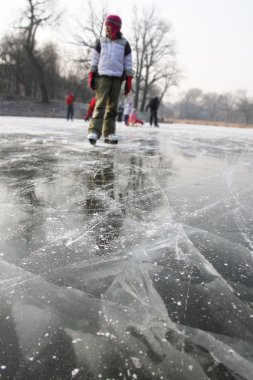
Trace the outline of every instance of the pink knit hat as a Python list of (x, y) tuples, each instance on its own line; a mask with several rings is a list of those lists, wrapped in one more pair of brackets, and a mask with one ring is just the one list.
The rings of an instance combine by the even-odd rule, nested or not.
[(105, 24), (106, 26), (110, 26), (112, 30), (113, 34), (114, 35), (115, 35), (120, 31), (122, 23), (122, 21), (120, 17), (116, 15), (110, 15), (106, 17)]

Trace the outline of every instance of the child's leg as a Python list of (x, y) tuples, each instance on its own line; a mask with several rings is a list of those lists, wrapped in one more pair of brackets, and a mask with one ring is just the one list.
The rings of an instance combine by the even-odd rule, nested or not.
[(107, 101), (109, 94), (111, 86), (111, 77), (102, 76), (97, 79), (96, 86), (97, 86), (96, 91), (96, 104), (93, 112), (91, 121), (88, 130), (89, 133), (95, 132), (99, 135), (97, 136), (100, 137), (102, 133), (102, 129), (103, 125), (104, 117)]
[(116, 78), (114, 77), (109, 79), (111, 79), (111, 87), (110, 89), (106, 107), (106, 111), (104, 119), (103, 132), (103, 133), (105, 137), (111, 134), (115, 133), (116, 126), (116, 122), (115, 122), (117, 114), (118, 105), (118, 101), (120, 93), (122, 82), (121, 78)]

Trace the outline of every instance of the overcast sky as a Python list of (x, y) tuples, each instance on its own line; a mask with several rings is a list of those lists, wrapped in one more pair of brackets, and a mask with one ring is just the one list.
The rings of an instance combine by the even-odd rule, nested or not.
[[(178, 65), (184, 76), (178, 88), (172, 92), (173, 99), (178, 94), (190, 88), (199, 88), (206, 92), (234, 92), (241, 89), (246, 90), (249, 96), (253, 96), (253, 51), (252, 47), (253, 29), (252, 17), (253, 13), (253, 0), (156, 0), (155, 2), (159, 14), (172, 24), (173, 34), (176, 44)], [(108, 0), (107, 4), (109, 13), (118, 14), (123, 20), (122, 31), (127, 38), (129, 31), (133, 5), (137, 5), (139, 9), (146, 8), (155, 3), (151, 0)], [(73, 29), (72, 23), (73, 17), (77, 17), (81, 23), (85, 15), (85, 0), (57, 0), (60, 7), (68, 12), (69, 17), (65, 16), (64, 29), (70, 33)], [(24, 7), (26, 0), (11, 1), (7, 0), (0, 0), (1, 9), (0, 20), (0, 32), (2, 36), (18, 13), (18, 7)], [(93, 0), (93, 4), (102, 4), (100, 0)]]

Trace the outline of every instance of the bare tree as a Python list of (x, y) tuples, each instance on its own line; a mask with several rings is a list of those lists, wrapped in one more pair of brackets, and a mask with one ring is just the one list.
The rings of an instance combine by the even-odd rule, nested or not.
[(41, 94), (41, 99), (43, 103), (48, 103), (49, 99), (44, 70), (43, 65), (39, 56), (39, 53), (36, 48), (37, 43), (36, 38), (38, 29), (42, 26), (49, 23), (50, 20), (51, 23), (56, 22), (59, 17), (58, 15), (54, 20), (53, 17), (53, 12), (51, 11), (50, 2), (49, 0), (27, 0), (27, 8), (22, 19), (20, 23), (19, 29), (22, 31), (24, 40), (24, 47), (27, 53), (30, 62), (36, 75), (37, 79), (39, 83)]
[[(15, 93), (17, 95), (24, 95), (30, 97), (32, 96), (37, 97), (37, 92), (40, 97), (39, 83), (37, 79), (37, 76), (29, 59), (25, 47), (24, 49), (25, 41), (22, 34), (12, 35), (13, 34), (4, 36), (4, 37), (0, 44), (0, 56), (2, 67), (8, 68), (9, 78), (5, 77), (5, 82), (10, 84), (8, 87), (11, 94)], [(42, 48), (40, 50), (40, 54), (37, 55), (38, 62), (43, 68), (47, 88), (51, 99), (55, 98), (58, 91), (57, 88), (60, 81), (60, 58), (57, 52), (56, 46), (52, 44), (47, 44)]]
[[(22, 92), (22, 87), (26, 96), (31, 96), (32, 90), (32, 84), (34, 79), (34, 75), (33, 70), (28, 59), (26, 52), (24, 48), (24, 38), (20, 35), (15, 35), (10, 34), (4, 36), (1, 42), (0, 49), (0, 55), (2, 66), (8, 67), (8, 71), (9, 75), (5, 75), (4, 81), (9, 83), (13, 81), (13, 76), (15, 81), (14, 88), (11, 84), (12, 92), (19, 96)], [(10, 88), (7, 84), (7, 88), (11, 89)]]
[(101, 37), (103, 32), (104, 21), (106, 17), (107, 13), (107, 7), (102, 4), (99, 10), (95, 9), (93, 2), (90, 0), (86, 0), (87, 5), (86, 8), (87, 12), (83, 22), (76, 21), (79, 28), (79, 31), (73, 35), (74, 40), (74, 44), (83, 48), (81, 57), (78, 59), (78, 63), (87, 70), (90, 64), (90, 57), (91, 49), (94, 47), (95, 41)]
[(203, 104), (203, 95), (202, 90), (198, 89), (190, 89), (184, 94), (183, 95), (181, 100), (178, 106), (179, 106), (179, 112), (180, 118), (187, 119), (199, 119), (200, 117), (201, 111), (203, 107), (202, 102)]
[(216, 93), (209, 93), (205, 94), (199, 89), (190, 89), (183, 95), (180, 101), (172, 106), (172, 107), (179, 118), (195, 120), (203, 119), (213, 121), (238, 122), (248, 124), (253, 122), (253, 100), (248, 97), (246, 91), (244, 90), (237, 91), (236, 95), (229, 93), (225, 93), (220, 95)]
[(220, 119), (225, 121), (227, 122), (231, 122), (233, 121), (235, 105), (235, 98), (233, 94), (229, 93), (224, 93), (219, 96), (219, 103), (220, 115)]
[(250, 120), (252, 120), (253, 114), (253, 104), (249, 99), (247, 96), (247, 92), (243, 90), (239, 90), (236, 97), (237, 99), (236, 105), (237, 111), (238, 116), (239, 114), (240, 121), (246, 124), (249, 124)]
[(206, 116), (208, 119), (209, 120), (214, 121), (218, 119), (219, 111), (219, 95), (216, 93), (208, 93), (203, 95), (203, 105), (206, 111)]
[(51, 99), (55, 99), (57, 96), (57, 90), (60, 86), (60, 57), (58, 53), (57, 48), (54, 44), (50, 43), (48, 43), (41, 49), (41, 53), (40, 55), (44, 69), (46, 83), (48, 90), (50, 98)]
[(131, 43), (134, 55), (135, 69), (135, 97), (134, 104), (137, 109), (141, 97), (141, 104), (140, 109), (142, 112), (145, 108), (145, 105), (149, 91), (151, 90), (152, 86), (157, 85), (161, 88), (161, 93), (160, 98), (162, 98), (171, 86), (176, 84), (179, 72), (176, 67), (175, 58), (174, 43), (171, 37), (171, 27), (169, 23), (162, 20), (156, 16), (156, 10), (153, 6), (150, 11), (142, 11), (140, 16), (136, 7), (134, 10), (134, 17), (133, 26), (134, 34)]

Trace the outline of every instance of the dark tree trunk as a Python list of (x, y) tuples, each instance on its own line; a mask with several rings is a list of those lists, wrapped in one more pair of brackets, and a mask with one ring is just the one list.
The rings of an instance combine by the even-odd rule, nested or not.
[(24, 86), (25, 96), (27, 97), (31, 97), (32, 95), (32, 87), (30, 83), (26, 83)]
[(48, 104), (49, 102), (48, 91), (46, 86), (44, 82), (40, 82), (41, 99), (42, 103), (44, 103)]
[(33, 68), (40, 86), (41, 95), (41, 99), (42, 103), (46, 103), (47, 104), (49, 103), (49, 99), (48, 92), (44, 77), (44, 72), (42, 67), (38, 61), (32, 50), (32, 49), (27, 46), (25, 47), (28, 55), (28, 57)]

